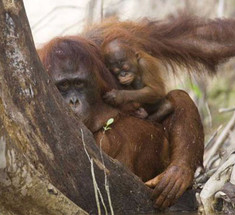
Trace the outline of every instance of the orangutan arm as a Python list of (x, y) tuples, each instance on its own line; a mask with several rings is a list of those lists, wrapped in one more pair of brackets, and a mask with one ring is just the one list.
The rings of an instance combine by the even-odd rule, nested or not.
[(114, 106), (118, 106), (124, 104), (126, 104), (132, 102), (137, 102), (143, 104), (143, 103), (147, 103), (151, 104), (152, 103), (156, 103), (158, 100), (163, 98), (163, 93), (162, 95), (161, 89), (157, 90), (148, 86), (145, 86), (144, 88), (137, 90), (117, 90), (113, 89), (113, 90), (105, 94), (104, 99), (106, 102)]
[(146, 182), (147, 186), (154, 188), (153, 194), (153, 198), (155, 202), (155, 206), (161, 208), (166, 208), (174, 203), (192, 183), (195, 171), (198, 166), (202, 166), (204, 145), (204, 134), (203, 129), (198, 111), (195, 105), (188, 95), (184, 91), (176, 90), (170, 92), (167, 96), (169, 100), (171, 100), (174, 106), (175, 110), (163, 123), (164, 126), (169, 136), (170, 148), (170, 164), (165, 171), (151, 180)]

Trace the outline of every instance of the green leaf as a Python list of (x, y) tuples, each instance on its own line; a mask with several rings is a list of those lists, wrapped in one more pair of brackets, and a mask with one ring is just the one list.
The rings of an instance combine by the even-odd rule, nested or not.
[(111, 118), (107, 121), (106, 125), (107, 127), (113, 123), (115, 121), (113, 120), (115, 119)]
[(104, 131), (107, 131), (111, 129), (109, 126), (115, 121), (113, 120), (115, 119), (111, 118), (105, 123), (107, 124), (103, 127)]

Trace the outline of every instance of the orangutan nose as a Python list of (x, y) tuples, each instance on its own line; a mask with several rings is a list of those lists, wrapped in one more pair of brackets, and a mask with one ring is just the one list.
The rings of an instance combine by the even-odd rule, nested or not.
[(125, 77), (126, 76), (126, 72), (125, 71), (121, 71), (120, 74), (121, 77)]
[(79, 104), (79, 101), (77, 97), (74, 96), (70, 98), (70, 105), (75, 106)]

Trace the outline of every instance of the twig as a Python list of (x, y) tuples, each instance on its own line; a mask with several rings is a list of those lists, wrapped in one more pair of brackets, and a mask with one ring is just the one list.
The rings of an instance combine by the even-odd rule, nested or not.
[(102, 22), (104, 17), (103, 8), (104, 2), (105, 1), (101, 0), (101, 9), (100, 7), (101, 11), (100, 10), (101, 14), (101, 20)]
[(208, 113), (209, 121), (209, 125), (211, 129), (212, 126), (212, 117), (210, 109), (207, 101), (206, 100), (205, 106), (206, 104), (206, 109)]
[(102, 148), (102, 142), (104, 137), (105, 131), (104, 129), (103, 134), (103, 135), (101, 139), (100, 140), (100, 152), (102, 163), (104, 167), (104, 171), (105, 183), (105, 187), (108, 199), (110, 210), (111, 211), (111, 215), (114, 215), (114, 212), (111, 199), (110, 191), (108, 181), (107, 174), (105, 170), (106, 169), (104, 161), (103, 153)]
[(53, 13), (58, 10), (63, 9), (81, 9), (81, 7), (74, 6), (70, 5), (71, 6), (59, 6), (55, 7), (45, 15), (41, 18), (33, 25), (32, 24), (32, 29), (34, 29), (39, 25)]
[(78, 20), (80, 21), (76, 22), (73, 24), (69, 26), (64, 29), (63, 30), (62, 32), (57, 35), (63, 35), (70, 29), (76, 26), (79, 26), (79, 24), (84, 22), (84, 19), (81, 19), (83, 20)]
[(219, 154), (215, 154), (217, 155), (213, 155), (215, 156), (211, 158), (208, 163), (207, 166), (206, 170), (209, 171), (212, 167), (215, 162), (219, 159), (220, 159), (220, 155)]
[(93, 184), (95, 195), (96, 203), (97, 205), (98, 215), (101, 215), (101, 211), (99, 199), (98, 194), (98, 187), (95, 176), (94, 169), (93, 159), (90, 159), (91, 167), (91, 171)]
[(204, 211), (206, 215), (207, 214), (213, 214), (213, 208), (214, 194), (222, 188), (226, 181), (230, 178), (231, 172), (227, 172), (230, 171), (231, 166), (234, 166), (235, 160), (235, 154), (232, 154), (224, 164), (218, 168), (218, 169), (210, 178), (206, 183), (203, 188), (200, 194), (200, 197), (202, 204), (200, 207), (201, 211)]
[(219, 109), (219, 113), (230, 112), (235, 111), (235, 107), (233, 108), (221, 108)]
[(235, 113), (234, 113), (231, 119), (226, 126), (212, 147), (209, 151), (206, 158), (205, 158), (204, 162), (204, 166), (207, 167), (210, 160), (217, 152), (218, 150), (222, 145), (228, 136), (230, 131), (235, 125)]
[(214, 168), (212, 169), (211, 169), (204, 173), (199, 175), (200, 176), (195, 177), (195, 180), (196, 184), (204, 184), (209, 178), (210, 177), (216, 172), (218, 168)]
[(38, 33), (40, 31), (46, 27), (44, 26), (48, 26), (46, 25), (50, 23), (55, 19), (56, 16), (55, 15), (51, 16), (50, 15), (50, 19), (49, 17), (46, 23), (43, 24), (45, 25), (40, 26), (36, 29), (34, 30), (34, 34)]
[(206, 151), (209, 147), (210, 149), (210, 147), (213, 142), (215, 138), (218, 134), (218, 133), (221, 129), (223, 126), (224, 125), (220, 125), (210, 138), (205, 145), (205, 149)]
[(230, 181), (234, 186), (235, 184), (235, 167), (234, 165), (231, 173)]
[[(99, 198), (100, 197), (102, 203), (105, 211), (107, 214), (107, 209), (104, 202), (102, 194), (99, 188), (95, 177), (94, 166), (93, 160), (89, 155), (88, 150), (87, 152), (84, 138), (83, 130), (81, 128), (82, 141), (84, 149), (85, 152), (91, 164), (91, 171), (93, 184), (94, 188), (96, 203), (97, 205), (98, 215), (101, 215), (101, 210), (100, 205)], [(99, 196), (98, 195), (99, 193)]]

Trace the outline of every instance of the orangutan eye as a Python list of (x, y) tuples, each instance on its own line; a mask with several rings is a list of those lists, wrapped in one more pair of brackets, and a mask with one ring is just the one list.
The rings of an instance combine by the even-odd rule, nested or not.
[(85, 84), (85, 83), (80, 81), (76, 81), (74, 84), (75, 88), (78, 89), (83, 88)]
[(58, 84), (57, 85), (58, 90), (61, 91), (67, 91), (69, 89), (70, 85), (68, 81), (64, 81)]

